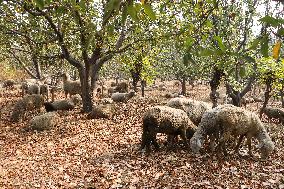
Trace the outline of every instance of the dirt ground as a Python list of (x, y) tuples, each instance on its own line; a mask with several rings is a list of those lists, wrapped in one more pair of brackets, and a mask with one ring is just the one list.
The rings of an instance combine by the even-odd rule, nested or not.
[[(169, 100), (162, 96), (168, 92), (179, 92), (178, 87), (168, 83), (166, 92), (156, 90), (146, 91), (146, 97), (142, 98), (139, 94), (125, 104), (121, 103), (115, 103), (117, 110), (114, 117), (109, 120), (105, 119), (87, 120), (85, 114), (80, 113), (80, 107), (72, 111), (59, 111), (60, 119), (56, 126), (50, 130), (41, 132), (31, 131), (22, 131), (28, 122), (38, 112), (29, 112), (22, 123), (10, 123), (10, 114), (17, 99), (21, 98), (19, 90), (0, 90), (0, 97), (0, 184), (0, 188), (132, 188), (247, 188), (284, 188), (284, 149), (283, 144), (284, 134), (283, 126), (279, 124), (265, 123), (271, 137), (275, 143), (276, 149), (266, 162), (257, 161), (246, 156), (247, 149), (244, 145), (241, 150), (245, 157), (240, 157), (233, 153), (223, 159), (218, 159), (215, 154), (210, 152), (205, 148), (201, 151), (201, 155), (197, 156), (180, 144), (174, 150), (162, 145), (166, 137), (160, 133), (158, 137), (161, 148), (159, 152), (154, 151), (149, 155), (139, 150), (141, 138), (142, 115), (147, 108), (156, 105), (164, 104)], [(188, 97), (209, 102), (209, 86), (201, 85), (192, 89), (188, 85)], [(254, 112), (262, 104), (252, 103), (246, 107)], [(257, 157), (256, 141), (254, 141), (254, 152)], [(63, 98), (62, 92), (56, 98)], [(273, 106), (279, 106), (279, 103), (274, 103)]]

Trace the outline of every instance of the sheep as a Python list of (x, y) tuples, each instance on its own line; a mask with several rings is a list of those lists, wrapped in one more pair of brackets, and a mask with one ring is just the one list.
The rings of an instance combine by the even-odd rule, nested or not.
[(158, 90), (161, 91), (165, 91), (166, 89), (166, 88), (165, 84), (161, 84), (158, 86)]
[(50, 129), (55, 126), (58, 120), (57, 119), (58, 117), (56, 113), (52, 112), (48, 112), (41, 115), (36, 116), (31, 120), (30, 120), (27, 128), (25, 128), (26, 132), (28, 130), (34, 130), (41, 131)]
[(174, 108), (181, 109), (185, 111), (192, 122), (196, 125), (198, 125), (205, 111), (206, 111), (212, 108), (211, 107), (208, 103), (200, 101), (198, 101), (182, 97), (178, 97), (170, 100), (167, 104), (167, 106)]
[(111, 87), (115, 87), (116, 85), (116, 83), (115, 82), (111, 82)]
[(280, 120), (278, 121), (283, 124), (284, 122), (284, 111), (278, 108), (266, 107), (263, 109), (263, 113), (267, 116), (270, 121), (272, 118)]
[(115, 88), (114, 87), (110, 87), (109, 89), (108, 87), (108, 95), (110, 98), (112, 94), (115, 93)]
[(187, 135), (195, 133), (196, 126), (191, 122), (186, 113), (182, 110), (173, 108), (166, 106), (154, 106), (147, 110), (143, 117), (143, 128), (141, 148), (142, 150), (146, 145), (146, 151), (150, 153), (150, 144), (152, 143), (156, 149), (159, 149), (159, 145), (156, 141), (156, 133), (164, 133), (168, 135), (168, 137), (173, 136), (180, 135), (184, 142), (186, 147), (188, 146), (187, 139)]
[(113, 102), (114, 101), (110, 98), (103, 98), (99, 100), (100, 103), (105, 104), (112, 104)]
[(49, 86), (46, 84), (42, 84), (38, 87), (40, 87), (40, 94), (46, 97), (46, 100), (48, 100), (49, 96)]
[(127, 93), (128, 91), (128, 86), (127, 82), (121, 82), (120, 84), (119, 82), (115, 88), (115, 92), (123, 93)]
[(70, 97), (73, 95), (77, 94), (81, 94), (81, 90), (82, 90), (81, 86), (80, 81), (72, 81), (70, 80), (70, 76), (68, 74), (64, 73), (63, 75), (62, 73), (63, 83), (63, 89), (65, 93), (65, 97), (66, 99), (69, 93)]
[(231, 135), (235, 137), (240, 136), (235, 151), (239, 153), (239, 147), (245, 135), (247, 139), (247, 143), (249, 150), (249, 155), (252, 156), (251, 145), (251, 140), (253, 136), (259, 141), (259, 145), (261, 154), (261, 159), (265, 160), (268, 156), (274, 149), (274, 144), (268, 134), (265, 128), (256, 114), (239, 107), (236, 107), (232, 105), (223, 105), (215, 108), (206, 112), (205, 112), (197, 129), (193, 136), (190, 140), (190, 144), (191, 148), (194, 153), (198, 153), (202, 145), (204, 138), (208, 135), (212, 135), (216, 138), (217, 137), (219, 143), (217, 147), (219, 153), (220, 148), (222, 148), (225, 156), (227, 154), (225, 144), (228, 140)]
[(179, 94), (175, 93), (167, 93), (163, 96), (166, 98), (175, 98), (179, 96)]
[(24, 94), (30, 94), (28, 95), (36, 94), (40, 94), (40, 87), (37, 83), (33, 83), (23, 82), (21, 85), (22, 92), (22, 96), (24, 96)]
[(87, 116), (88, 120), (89, 119), (106, 118), (107, 118), (107, 119), (112, 117), (113, 115), (114, 110), (114, 106), (111, 104), (107, 104), (105, 105), (100, 105), (93, 108), (93, 109)]
[(81, 101), (80, 97), (76, 96), (72, 96), (71, 99), (59, 100), (52, 102), (46, 102), (44, 103), (45, 109), (48, 113), (49, 112), (60, 110), (71, 110), (75, 108), (75, 106), (79, 104), (82, 100)]
[(131, 98), (137, 94), (133, 91), (129, 93), (116, 93), (112, 94), (111, 99), (115, 102), (126, 102)]
[(15, 84), (15, 81), (12, 79), (7, 79), (9, 80), (5, 80), (3, 83), (3, 88), (13, 88)]
[(44, 102), (44, 98), (40, 95), (35, 94), (33, 95), (28, 95), (21, 99), (17, 101), (15, 105), (11, 116), (11, 121), (16, 122), (20, 121), (21, 117), (23, 116), (25, 112), (30, 110), (39, 109), (43, 106)]

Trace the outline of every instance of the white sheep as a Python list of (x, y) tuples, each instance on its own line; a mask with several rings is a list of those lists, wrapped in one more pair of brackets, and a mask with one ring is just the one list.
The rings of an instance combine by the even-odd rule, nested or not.
[(22, 117), (25, 113), (27, 111), (32, 110), (39, 109), (43, 106), (44, 100), (44, 98), (40, 95), (35, 94), (33, 95), (28, 95), (17, 101), (13, 109), (12, 115), (11, 116), (11, 120), (14, 122), (18, 122)]
[(137, 94), (133, 91), (132, 92), (126, 93), (114, 93), (111, 95), (111, 99), (115, 102), (126, 102), (131, 98)]
[(166, 106), (155, 106), (147, 110), (143, 117), (143, 128), (141, 148), (142, 150), (145, 146), (148, 153), (150, 150), (150, 144), (152, 143), (157, 150), (159, 147), (158, 142), (157, 144), (156, 137), (157, 133), (164, 133), (170, 136), (180, 135), (184, 142), (187, 148), (188, 143), (187, 142), (187, 138), (189, 135), (193, 135), (194, 131), (195, 131), (196, 127), (190, 120), (187, 115), (183, 110), (173, 108)]
[(59, 100), (52, 102), (46, 102), (44, 103), (45, 109), (48, 113), (49, 112), (60, 110), (71, 110), (75, 108), (77, 104), (78, 105), (82, 100), (81, 97), (79, 97), (75, 95), (76, 96), (73, 96), (69, 99)]
[(115, 109), (114, 105), (112, 104), (106, 104), (104, 105), (99, 105), (94, 107), (93, 109), (87, 116), (88, 120), (89, 119), (106, 118), (107, 118), (107, 119), (112, 117), (114, 113)]
[(68, 94), (69, 94), (71, 98), (71, 96), (77, 94), (81, 94), (82, 89), (81, 86), (80, 81), (72, 81), (70, 80), (70, 76), (68, 74), (64, 73), (63, 75), (62, 73), (63, 83), (63, 89), (65, 93), (65, 97), (66, 99)]
[(251, 140), (254, 136), (259, 142), (259, 145), (262, 159), (266, 159), (270, 153), (274, 150), (274, 144), (271, 140), (259, 118), (255, 113), (246, 110), (232, 105), (223, 105), (215, 108), (206, 112), (203, 116), (197, 130), (194, 134), (190, 141), (191, 148), (195, 153), (199, 152), (204, 140), (207, 135), (215, 135), (215, 137), (218, 137), (218, 151), (222, 148), (225, 155), (227, 154), (225, 145), (231, 136), (237, 137), (240, 136), (238, 143), (235, 150), (237, 153), (239, 150), (239, 148), (244, 136), (247, 138), (247, 142), (249, 150), (249, 155), (252, 155), (251, 146)]
[(41, 131), (50, 129), (55, 126), (58, 120), (57, 119), (58, 117), (56, 113), (52, 112), (49, 112), (44, 114), (36, 116), (31, 120), (30, 121), (28, 126), (26, 130), (32, 129), (33, 130)]
[(181, 109), (185, 111), (192, 122), (196, 125), (198, 125), (205, 111), (210, 110), (212, 106), (208, 103), (191, 99), (186, 98), (182, 97), (178, 97), (170, 100), (167, 104), (167, 106), (174, 108)]

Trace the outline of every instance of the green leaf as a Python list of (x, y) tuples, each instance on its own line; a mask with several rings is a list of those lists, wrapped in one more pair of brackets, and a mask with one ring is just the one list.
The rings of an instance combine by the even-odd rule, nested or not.
[(279, 25), (279, 21), (276, 19), (270, 16), (266, 16), (262, 18), (259, 20), (259, 21), (269, 24), (274, 27), (275, 27)]
[(115, 5), (117, 0), (110, 0), (107, 4), (105, 10), (107, 11), (105, 12), (112, 11), (115, 7)]
[(264, 57), (268, 57), (268, 47), (269, 49), (268, 42), (268, 36), (266, 36), (268, 35), (264, 36), (261, 42), (262, 42), (261, 45), (261, 52)]
[(254, 39), (255, 40), (251, 43), (253, 44), (248, 48), (251, 50), (255, 50), (261, 41), (261, 39), (259, 38), (258, 38)]
[(134, 6), (130, 4), (127, 8), (127, 11), (128, 13), (134, 21), (138, 21), (139, 19), (138, 18), (136, 9), (133, 7)]
[(253, 57), (249, 56), (244, 56), (244, 59), (249, 62), (254, 63), (255, 61), (255, 59)]
[(41, 9), (45, 8), (44, 7), (44, 0), (35, 0), (36, 4), (36, 6), (40, 8)]
[(84, 12), (87, 8), (86, 5), (86, 0), (81, 0), (79, 3), (79, 5)]
[(240, 70), (240, 76), (243, 78), (246, 74), (246, 69), (243, 67), (241, 67)]
[(194, 42), (194, 39), (193, 38), (189, 36), (186, 40), (185, 43), (185, 47), (187, 48), (191, 47)]
[(156, 19), (156, 15), (152, 8), (150, 4), (144, 4), (143, 6), (145, 13), (151, 18), (149, 19), (155, 20)]
[(226, 48), (225, 47), (223, 43), (221, 38), (218, 36), (217, 36), (212, 37), (217, 41), (218, 45), (222, 52), (223, 51), (224, 52)]
[(123, 9), (122, 13), (122, 17), (121, 20), (123, 26), (125, 22), (126, 22), (127, 14), (127, 7), (126, 5)]
[(284, 36), (284, 28), (280, 28), (279, 30), (278, 28), (277, 35)]
[(200, 56), (208, 56), (215, 55), (215, 52), (209, 49), (202, 49), (199, 53)]
[(63, 6), (58, 6), (60, 7), (56, 8), (56, 13), (60, 15), (64, 13), (65, 9), (65, 7)]

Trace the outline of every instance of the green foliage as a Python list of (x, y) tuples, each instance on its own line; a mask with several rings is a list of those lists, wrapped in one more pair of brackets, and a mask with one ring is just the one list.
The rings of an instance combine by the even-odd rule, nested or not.
[(276, 61), (271, 57), (267, 58), (262, 58), (257, 61), (258, 63), (258, 72), (260, 73), (259, 77), (261, 82), (264, 83), (269, 79), (271, 79), (273, 84), (273, 88), (280, 90), (282, 86), (281, 87), (282, 83), (279, 82), (279, 81), (284, 78), (284, 62), (283, 58), (282, 60), (278, 62)]
[(152, 8), (150, 4), (143, 4), (143, 7), (146, 14), (153, 20), (157, 19), (156, 18), (156, 15)]

